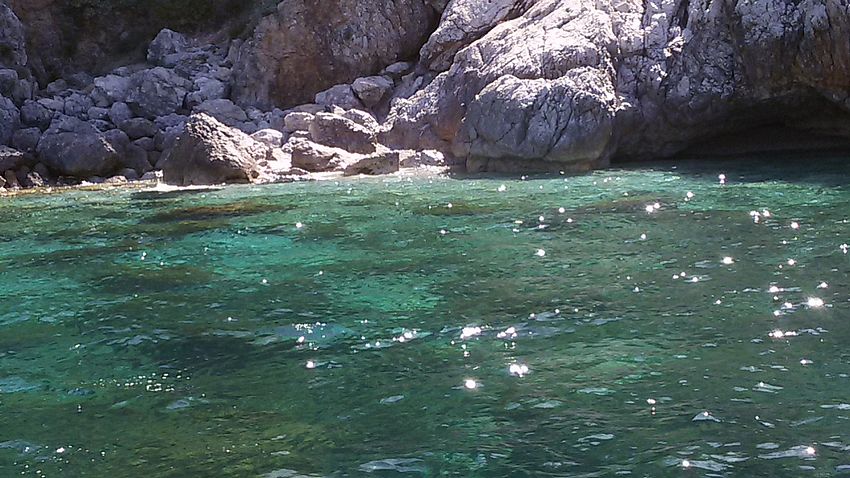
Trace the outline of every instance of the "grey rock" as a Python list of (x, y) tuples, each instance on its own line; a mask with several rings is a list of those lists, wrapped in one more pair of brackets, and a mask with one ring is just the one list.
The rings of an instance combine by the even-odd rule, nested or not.
[(12, 136), (11, 143), (12, 147), (26, 153), (32, 154), (35, 153), (36, 147), (41, 136), (42, 132), (39, 128), (35, 127), (27, 128), (16, 130)]
[(119, 155), (104, 135), (91, 125), (76, 118), (63, 116), (55, 118), (39, 142), (37, 148), (38, 157), (47, 167), (61, 175), (80, 177), (110, 174), (118, 164)]
[(26, 157), (24, 153), (15, 149), (0, 145), (0, 171), (14, 170), (23, 165), (26, 161)]
[(87, 73), (82, 71), (70, 74), (66, 77), (66, 81), (70, 87), (80, 90), (84, 90), (90, 86), (93, 85), (94, 77)]
[(60, 97), (55, 97), (53, 98), (42, 98), (37, 100), (38, 103), (49, 110), (53, 113), (64, 114), (64, 110), (65, 104), (64, 100)]
[(11, 91), (11, 98), (16, 105), (22, 105), (25, 101), (33, 99), (34, 88), (33, 83), (25, 79), (19, 79)]
[(28, 63), (24, 26), (11, 8), (4, 2), (0, 2), (0, 65), (10, 67), (23, 66)]
[(228, 126), (234, 127), (239, 126), (248, 121), (248, 117), (243, 109), (236, 105), (231, 100), (225, 99), (206, 100), (195, 108), (195, 113), (205, 113), (213, 117)]
[(360, 100), (356, 96), (350, 85), (346, 84), (340, 84), (332, 87), (315, 95), (315, 103), (319, 105), (328, 106), (337, 106), (346, 109), (356, 108), (363, 109), (364, 107)]
[(194, 80), (194, 91), (188, 94), (186, 101), (188, 107), (193, 108), (209, 100), (217, 100), (226, 98), (229, 93), (229, 88), (225, 82), (215, 78), (204, 76), (200, 76)]
[(108, 118), (114, 125), (119, 125), (133, 118), (133, 113), (129, 106), (123, 102), (116, 102), (111, 105), (108, 114)]
[(20, 113), (18, 109), (10, 99), (0, 96), (0, 145), (5, 145), (9, 143), (15, 130), (21, 125)]
[[(846, 78), (850, 77), (850, 48), (843, 40), (850, 32), (847, 3), (768, 0), (761, 2), (724, 2), (673, 0), (662, 2), (593, 2), (586, 0), (491, 1), (452, 0), (439, 27), (422, 51), (422, 63), (441, 73), (434, 78), (423, 77), (423, 86), (410, 96), (395, 99), (382, 140), (394, 146), (438, 149), (468, 160), (469, 166), (511, 169), (511, 162), (521, 168), (578, 170), (606, 166), (613, 155), (638, 159), (673, 155), (699, 139), (783, 120), (794, 125), (819, 115), (825, 130), (841, 130), (848, 117)], [(497, 16), (486, 12), (487, 5), (496, 8)]]
[(111, 74), (93, 79), (94, 87), (90, 95), (97, 106), (102, 107), (108, 107), (116, 102), (125, 102), (133, 85), (129, 77)]
[(20, 114), (22, 123), (27, 126), (37, 127), (43, 130), (48, 128), (53, 118), (54, 112), (37, 101), (27, 100), (20, 109)]
[(301, 138), (291, 138), (284, 149), (291, 151), (291, 164), (293, 168), (297, 168), (313, 172), (319, 172), (342, 168), (346, 165), (355, 161), (360, 157), (342, 149), (326, 146)]
[(394, 79), (397, 79), (413, 71), (415, 65), (410, 62), (397, 62), (388, 66), (381, 71), (381, 75), (390, 77)]
[(185, 98), (192, 85), (188, 80), (178, 75), (175, 71), (160, 67), (150, 69), (137, 72), (131, 78), (131, 88), (126, 101), (136, 115), (151, 119), (176, 112), (182, 109)]
[(377, 105), (389, 95), (393, 88), (394, 84), (392, 80), (386, 77), (380, 76), (372, 76), (368, 77), (359, 78), (352, 83), (351, 88), (355, 94), (367, 108), (372, 108)]
[(399, 171), (400, 163), (400, 155), (398, 151), (381, 151), (360, 159), (346, 167), (344, 171), (344, 176), (363, 175), (378, 175), (391, 174)]
[(268, 147), (256, 141), (246, 134), (225, 125), (205, 113), (192, 114), (183, 132), (163, 163), (164, 179), (167, 183), (181, 185), (196, 185), (217, 184), (227, 182), (253, 182), (259, 175), (258, 162), (264, 160), (268, 154)]
[(94, 106), (93, 100), (87, 96), (82, 95), (78, 93), (73, 93), (65, 99), (64, 106), (64, 114), (82, 119), (88, 119), (88, 110)]
[(329, 146), (341, 148), (351, 152), (368, 154), (376, 151), (377, 138), (375, 132), (344, 117), (329, 113), (317, 113), (310, 124), (309, 129), (310, 136), (314, 142)]
[(284, 131), (291, 133), (297, 131), (308, 131), (311, 124), (314, 118), (314, 114), (303, 112), (294, 112), (287, 114), (284, 118)]
[(160, 130), (165, 130), (173, 128), (181, 128), (189, 121), (187, 116), (174, 113), (163, 116), (157, 117), (154, 121), (157, 126)]
[(98, 130), (102, 132), (106, 132), (115, 128), (115, 125), (109, 121), (103, 120), (99, 120), (96, 119), (87, 121)]
[(65, 92), (69, 89), (68, 83), (64, 79), (60, 78), (48, 84), (45, 89), (44, 92), (46, 96), (56, 96), (61, 94)]
[(124, 155), (130, 144), (130, 140), (127, 134), (121, 130), (116, 128), (112, 128), (104, 132), (103, 135), (106, 140), (119, 155)]
[(451, 0), (444, 12), (439, 26), (420, 51), (420, 57), (423, 64), (434, 71), (445, 71), (450, 67), (455, 55), (462, 49), (488, 32), (495, 26), (510, 16), (522, 2), (515, 0)]
[(87, 115), (89, 119), (96, 120), (110, 120), (109, 113), (110, 113), (110, 109), (93, 106), (87, 110)]
[(400, 161), (400, 166), (404, 168), (412, 168), (424, 166), (435, 167), (443, 167), (447, 165), (446, 158), (442, 152), (434, 150), (424, 150), (422, 151), (412, 151), (407, 154), (403, 154)]
[(343, 112), (339, 115), (350, 120), (372, 131), (379, 131), (380, 125), (373, 115), (365, 111), (355, 109), (351, 109)]
[(170, 29), (162, 29), (148, 47), (147, 60), (154, 65), (167, 66), (174, 66), (174, 63), (170, 61), (166, 62), (169, 56), (185, 52), (189, 45), (189, 43), (185, 36)]
[(271, 129), (263, 129), (252, 134), (251, 137), (256, 140), (270, 147), (274, 148), (278, 148), (282, 146), (284, 137), (283, 133), (279, 131)]
[(118, 123), (120, 129), (126, 133), (130, 140), (134, 140), (146, 137), (152, 137), (160, 130), (153, 121), (143, 118), (133, 118), (128, 120)]

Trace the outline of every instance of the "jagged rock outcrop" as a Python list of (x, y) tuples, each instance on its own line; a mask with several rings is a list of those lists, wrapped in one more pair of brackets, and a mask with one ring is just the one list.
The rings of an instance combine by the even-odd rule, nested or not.
[(336, 0), (328, 2), (318, 2), (311, 0), (285, 0), (278, 3), (276, 12), (261, 19), (252, 37), (241, 46), (234, 71), (239, 72), (234, 81), (234, 98), (237, 103), (269, 109), (275, 106), (288, 107), (311, 101), (315, 92), (371, 74), (399, 60), (414, 57), (431, 32), (438, 14), (433, 5), (425, 0)]
[[(657, 3), (636, 1), (542, 0), (532, 3), (517, 0), (513, 8), (523, 12), (518, 18), (500, 23), (454, 56), (451, 66), (410, 98), (397, 100), (384, 139), (399, 146), (434, 147), (467, 159), (478, 169), (510, 161), (533, 168), (603, 167), (613, 155), (642, 158), (670, 155), (701, 139), (740, 128), (784, 120), (793, 125), (814, 126), (813, 113), (832, 132), (846, 120), (850, 82), (850, 5), (843, 1), (789, 0), (665, 0)], [(427, 65), (439, 69), (446, 54), (434, 54), (433, 44), (447, 44), (437, 34), (422, 52)], [(449, 25), (460, 32), (474, 31), (474, 22), (464, 18), (461, 26)], [(461, 18), (449, 6), (445, 18)]]

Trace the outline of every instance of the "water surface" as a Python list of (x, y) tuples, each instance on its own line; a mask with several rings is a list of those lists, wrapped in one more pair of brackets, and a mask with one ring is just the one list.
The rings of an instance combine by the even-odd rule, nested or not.
[(3, 199), (0, 238), (0, 476), (99, 477), (282, 477), (405, 476), (516, 477), (834, 476), (850, 469), (850, 226), (850, 162), (841, 159), (817, 163), (660, 165), (579, 176), (405, 179), (396, 177), (165, 194), (121, 190)]

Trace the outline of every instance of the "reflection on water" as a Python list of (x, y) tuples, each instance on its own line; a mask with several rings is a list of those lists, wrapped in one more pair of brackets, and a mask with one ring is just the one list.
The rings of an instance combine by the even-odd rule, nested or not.
[(7, 221), (0, 236), (0, 413), (0, 476), (210, 476), (305, 477), (348, 476), (832, 476), (850, 471), (850, 294), (849, 165), (825, 161), (816, 164), (718, 163), (608, 171), (580, 177), (377, 179), (173, 193), (92, 192), (10, 199), (2, 205)]

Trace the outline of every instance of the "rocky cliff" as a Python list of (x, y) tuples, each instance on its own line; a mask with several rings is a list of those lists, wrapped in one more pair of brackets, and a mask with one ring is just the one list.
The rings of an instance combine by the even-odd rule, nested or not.
[[(390, 2), (368, 0), (280, 1), (0, 0), (0, 146), (0, 161), (7, 183), (33, 183), (66, 175), (138, 175), (161, 168), (192, 113), (207, 113), (222, 127), (276, 139), (274, 164), (291, 164), (295, 153), (308, 164), (348, 166), (356, 159), (338, 160), (346, 154), (376, 154), (396, 160), (395, 151), (434, 149), (473, 170), (582, 170), (606, 166), (612, 158), (659, 158), (712, 146), (715, 151), (778, 147), (782, 141), (754, 141), (745, 131), (765, 131), (795, 147), (849, 147), (850, 139), (850, 6), (846, 0), (398, 0)], [(379, 147), (361, 153), (362, 137)]]

